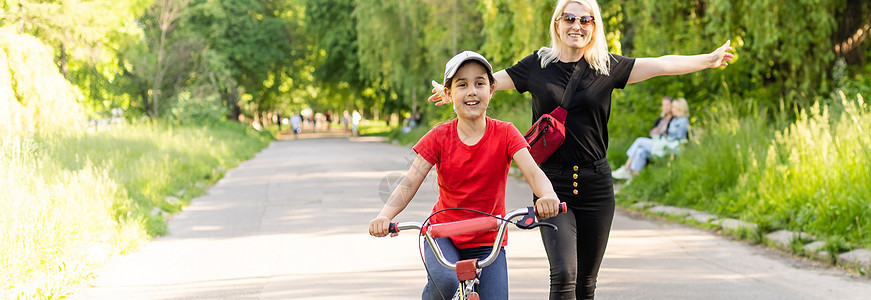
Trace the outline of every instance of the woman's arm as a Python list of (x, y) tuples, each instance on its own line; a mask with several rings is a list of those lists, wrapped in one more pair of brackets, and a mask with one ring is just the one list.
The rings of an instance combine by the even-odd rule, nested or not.
[(554, 190), (550, 181), (543, 172), (536, 164), (526, 147), (514, 153), (513, 158), (523, 174), (525, 179), (529, 184), (535, 195), (539, 197), (535, 205), (540, 219), (545, 219), (553, 217), (557, 215), (559, 211), (559, 200)]
[(496, 82), (496, 91), (503, 90), (514, 90), (515, 88), (514, 82), (507, 72), (503, 69), (493, 74)]
[(405, 177), (401, 181), (399, 185), (394, 189), (389, 198), (376, 218), (370, 221), (369, 226), (369, 231), (371, 235), (378, 237), (382, 237), (387, 235), (390, 222), (397, 215), (406, 207), (414, 196), (427, 175), (432, 168), (432, 164), (425, 160), (422, 156), (418, 155)]
[(690, 73), (710, 68), (715, 68), (725, 66), (734, 59), (734, 54), (727, 52), (734, 50), (730, 45), (730, 40), (711, 53), (705, 54), (688, 56), (678, 55), (670, 55), (654, 58), (637, 58), (629, 76), (628, 83), (633, 83), (640, 82), (653, 77), (667, 75), (677, 75)]
[[(496, 82), (495, 91), (503, 90), (511, 90), (515, 89), (514, 82), (504, 69), (493, 74)], [(434, 81), (432, 83), (433, 87), (432, 94), (427, 100), (431, 102), (436, 102), (435, 105), (438, 106), (450, 103), (450, 100), (444, 97), (444, 86)]]

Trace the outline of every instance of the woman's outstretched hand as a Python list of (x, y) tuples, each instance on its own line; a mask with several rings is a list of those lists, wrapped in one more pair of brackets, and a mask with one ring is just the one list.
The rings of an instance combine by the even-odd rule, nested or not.
[(725, 44), (715, 50), (711, 54), (711, 61), (710, 68), (715, 68), (725, 66), (734, 59), (734, 55), (728, 51), (733, 51), (733, 49), (730, 45), (731, 40), (727, 40)]
[(432, 91), (433, 95), (431, 95), (427, 101), (436, 102), (435, 105), (438, 106), (450, 103), (450, 100), (444, 96), (444, 86), (440, 84), (433, 80), (431, 83), (433, 87)]

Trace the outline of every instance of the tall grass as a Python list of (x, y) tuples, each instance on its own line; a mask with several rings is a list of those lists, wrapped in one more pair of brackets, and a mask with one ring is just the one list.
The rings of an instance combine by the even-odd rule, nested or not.
[[(798, 111), (796, 120), (787, 123), (783, 118), (773, 121), (762, 112), (755, 116), (739, 116), (736, 109), (724, 104), (719, 106), (717, 111), (695, 126), (704, 130), (704, 134), (692, 140), (685, 151), (678, 156), (657, 160), (619, 194), (620, 201), (654, 201), (706, 210), (722, 216), (738, 218), (757, 223), (762, 230), (786, 229), (811, 233), (827, 241), (832, 249), (871, 246), (871, 173), (868, 166), (871, 160), (871, 113), (861, 94), (851, 101), (842, 92), (835, 108), (820, 104)], [(838, 111), (836, 116), (830, 111)]]
[(130, 251), (151, 236), (166, 233), (165, 219), (223, 175), (224, 170), (231, 168), (258, 151), (268, 143), (269, 137), (252, 133), (239, 125), (226, 124), (205, 128), (150, 124), (119, 126), (92, 132), (74, 130), (32, 134), (8, 131), (3, 132), (0, 150), (0, 184), (6, 188), (0, 196), (0, 280), (0, 298), (57, 298), (68, 294), (74, 286), (91, 275), (92, 270), (106, 261), (114, 254)]

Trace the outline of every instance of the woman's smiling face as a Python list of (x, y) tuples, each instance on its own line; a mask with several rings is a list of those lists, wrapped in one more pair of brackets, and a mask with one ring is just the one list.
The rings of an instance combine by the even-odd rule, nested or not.
[[(555, 21), (557, 30), (561, 39), (568, 48), (581, 49), (590, 44), (594, 32), (595, 22), (591, 21), (584, 25), (580, 19), (593, 16), (592, 12), (581, 4), (574, 2), (569, 2), (563, 12), (562, 17)], [(570, 17), (574, 16), (575, 20), (570, 24), (566, 22), (566, 17)]]

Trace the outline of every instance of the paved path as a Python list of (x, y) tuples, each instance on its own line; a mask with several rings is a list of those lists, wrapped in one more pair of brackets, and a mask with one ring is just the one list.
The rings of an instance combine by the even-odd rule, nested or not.
[[(411, 235), (379, 239), (367, 236), (367, 223), (380, 209), (382, 202), (401, 173), (406, 171), (415, 155), (408, 148), (390, 145), (370, 138), (320, 138), (276, 141), (253, 158), (227, 173), (226, 177), (169, 222), (169, 235), (157, 238), (138, 252), (116, 258), (97, 274), (90, 287), (75, 293), (77, 299), (417, 299), (425, 277), (419, 258), (417, 237)], [(699, 230), (637, 216), (617, 210), (609, 246), (599, 278), (597, 299), (869, 299), (871, 284), (867, 278), (856, 278), (837, 270), (816, 267), (809, 263)], [(511, 230), (507, 249), (512, 299), (547, 299), (547, 262), (537, 231), (523, 231)], [(408, 208), (396, 220), (422, 220), (431, 208), (437, 195), (433, 176), (429, 176)], [(508, 208), (526, 206), (532, 194), (522, 180), (510, 179), (508, 186)]]

